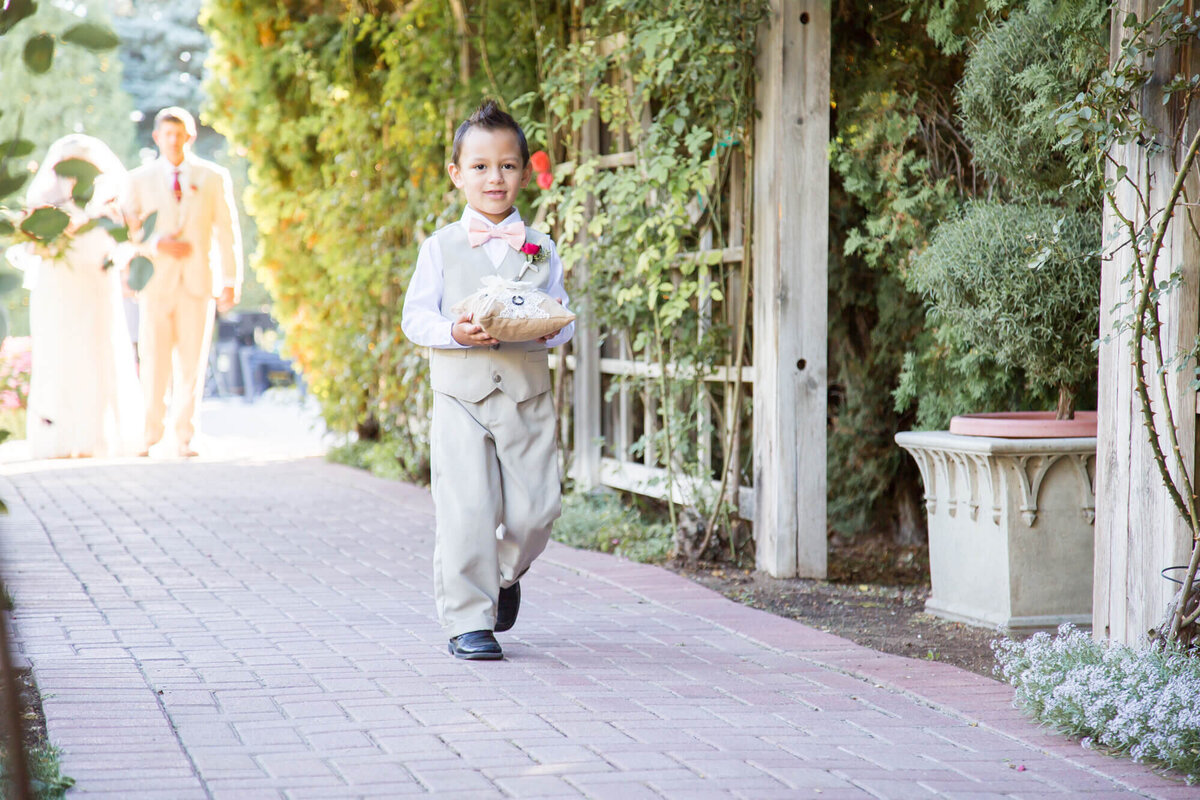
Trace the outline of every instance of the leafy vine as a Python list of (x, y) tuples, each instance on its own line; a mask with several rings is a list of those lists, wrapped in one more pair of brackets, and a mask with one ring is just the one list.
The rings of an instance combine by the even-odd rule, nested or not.
[[(655, 364), (656, 369), (626, 384), (655, 394), (658, 424), (632, 445), (634, 454), (651, 448), (667, 475), (667, 497), (683, 493), (686, 505), (707, 512), (687, 524), (673, 500), (667, 499), (679, 557), (692, 562), (708, 555), (720, 522), (730, 531), (733, 506), (727, 499), (729, 472), (743, 467), (730, 461), (739, 427), (727, 420), (707, 381), (718, 366), (742, 364), (747, 343), (745, 291), (729, 301), (742, 306), (738, 326), (709, 311), (726, 302), (724, 289), (734, 271), (716, 252), (730, 246), (730, 236), (742, 237), (748, 214), (740, 222), (728, 220), (730, 174), (743, 166), (752, 137), (757, 28), (767, 9), (757, 0), (717, 4), (697, 0), (668, 4), (638, 0), (607, 0), (585, 10), (581, 36), (549, 59), (539, 93), (553, 121), (551, 129), (570, 162), (559, 166), (556, 176), (570, 176), (542, 198), (548, 221), (556, 226), (565, 262), (575, 271), (576, 289), (587, 295), (596, 325), (623, 349), (625, 357)], [(607, 138), (606, 151), (632, 153), (625, 166), (613, 167), (597, 150), (587, 151), (580, 131), (596, 122)], [(716, 430), (723, 438), (720, 458), (704, 452), (696, 442)], [(716, 474), (722, 487), (710, 497), (683, 488), (708, 485)], [(724, 386), (739, 413), (743, 400), (739, 380)], [(719, 421), (706, 431), (703, 420), (714, 417)], [(730, 544), (735, 556), (738, 545), (731, 531)]]

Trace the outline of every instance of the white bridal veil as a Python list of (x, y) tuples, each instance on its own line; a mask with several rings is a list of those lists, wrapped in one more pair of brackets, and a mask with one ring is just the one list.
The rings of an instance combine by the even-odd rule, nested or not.
[[(128, 174), (121, 161), (102, 140), (83, 134), (70, 134), (59, 139), (51, 144), (26, 192), (25, 203), (29, 209), (48, 205), (57, 207), (71, 215), (74, 224), (80, 224), (88, 217), (94, 217), (112, 210), (111, 205), (116, 199)], [(72, 199), (73, 180), (58, 175), (54, 168), (62, 161), (75, 158), (86, 160), (101, 172), (95, 180), (93, 198), (81, 210)], [(32, 289), (36, 281), (36, 270), (42, 259), (27, 245), (16, 245), (6, 250), (5, 255), (11, 264), (25, 273), (25, 288)]]
[(61, 177), (55, 171), (55, 166), (65, 160), (76, 158), (89, 162), (99, 170), (100, 176), (96, 179), (94, 196), (84, 210), (90, 215), (98, 214), (105, 205), (116, 198), (126, 174), (126, 170), (120, 160), (104, 142), (94, 137), (82, 134), (70, 134), (55, 141), (50, 147), (26, 193), (26, 204), (30, 207), (49, 205), (61, 206), (72, 205), (71, 196), (72, 181)]

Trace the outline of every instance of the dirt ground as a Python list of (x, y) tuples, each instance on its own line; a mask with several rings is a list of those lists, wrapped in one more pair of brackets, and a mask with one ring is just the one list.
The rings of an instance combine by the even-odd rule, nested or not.
[(995, 662), (990, 643), (1001, 635), (995, 631), (942, 620), (924, 613), (924, 602), (929, 593), (928, 555), (925, 547), (902, 547), (882, 539), (856, 539), (851, 545), (831, 542), (828, 581), (797, 579), (772, 579), (749, 570), (720, 565), (703, 566), (697, 569), (676, 568), (676, 571), (736, 601), (783, 616), (883, 652), (946, 662), (992, 678)]

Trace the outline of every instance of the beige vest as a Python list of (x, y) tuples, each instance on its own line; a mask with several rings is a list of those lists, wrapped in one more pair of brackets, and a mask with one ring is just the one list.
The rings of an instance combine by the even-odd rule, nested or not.
[[(522, 402), (549, 390), (548, 350), (542, 342), (534, 341), (461, 349), (431, 348), (430, 363), (431, 383), (434, 390), (468, 402), (479, 402), (497, 389), (516, 402)], [(494, 266), (482, 247), (471, 248), (464, 224), (456, 222), (436, 232), (442, 256), (444, 285), (440, 311), (448, 318), (457, 318), (450, 308), (481, 287), (483, 276), (498, 275), (506, 279), (517, 279), (526, 257), (509, 247), (499, 266)], [(525, 272), (521, 279), (545, 291), (549, 285), (549, 263), (544, 260)], [(543, 234), (527, 227), (527, 241), (545, 247), (550, 239)]]

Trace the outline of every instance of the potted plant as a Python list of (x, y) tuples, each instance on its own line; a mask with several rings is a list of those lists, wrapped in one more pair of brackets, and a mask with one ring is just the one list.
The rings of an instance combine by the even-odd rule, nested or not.
[(928, 300), (930, 322), (975, 357), (986, 357), (998, 368), (1022, 375), (1031, 395), (1057, 395), (1055, 411), (1015, 412), (1007, 409), (953, 418), (949, 431), (905, 432), (895, 438), (917, 461), (926, 488), (932, 588), (926, 607), (932, 613), (977, 624), (1022, 629), (1050, 628), (1067, 621), (1087, 625), (1091, 620), (1096, 414), (1074, 410), (1081, 388), (1093, 384), (1099, 304), (1100, 196), (1096, 181), (1072, 177), (1086, 174), (1080, 154), (1060, 146), (1055, 127), (1058, 107), (1075, 95), (1102, 64), (1082, 42), (1103, 40), (1102, 6), (1065, 2), (1035, 3), (990, 26), (970, 55), (958, 93), (964, 129), (977, 161), (992, 181), (987, 199), (966, 204), (960, 214), (937, 227), (929, 247), (914, 260), (908, 284)]

